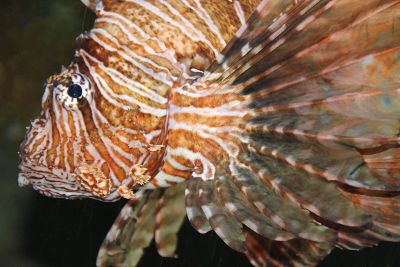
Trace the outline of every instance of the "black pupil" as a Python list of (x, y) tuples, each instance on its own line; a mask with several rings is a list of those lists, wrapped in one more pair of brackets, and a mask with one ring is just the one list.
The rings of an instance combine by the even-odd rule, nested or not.
[(80, 98), (82, 96), (83, 90), (82, 92), (82, 87), (80, 85), (76, 84), (72, 84), (72, 86), (71, 84), (68, 90), (68, 95), (73, 98)]

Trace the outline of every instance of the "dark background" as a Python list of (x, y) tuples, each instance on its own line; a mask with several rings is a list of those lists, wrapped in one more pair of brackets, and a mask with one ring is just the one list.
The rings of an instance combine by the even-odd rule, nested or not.
[[(95, 17), (77, 0), (0, 0), (0, 266), (42, 267), (94, 266), (98, 248), (117, 214), (124, 203), (120, 202), (110, 204), (88, 200), (70, 201), (45, 198), (29, 188), (17, 188), (18, 147), (23, 138), (26, 124), (38, 114), (42, 90), (42, 85), (46, 77), (59, 71), (62, 64), (68, 65), (74, 50), (74, 39), (85, 29), (89, 29)], [(162, 267), (173, 266), (198, 266), (239, 267), (250, 266), (244, 256), (231, 250), (212, 233), (201, 235), (196, 233), (186, 221), (180, 233), (179, 259), (161, 259), (153, 246), (147, 250), (140, 266), (158, 266)], [(379, 267), (400, 266), (400, 244), (384, 243), (375, 248), (354, 252), (336, 250), (319, 266)]]

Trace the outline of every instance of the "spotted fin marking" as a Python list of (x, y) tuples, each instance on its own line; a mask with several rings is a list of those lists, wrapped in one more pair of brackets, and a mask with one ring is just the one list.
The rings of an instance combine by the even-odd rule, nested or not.
[(148, 247), (154, 238), (160, 255), (166, 257), (174, 257), (177, 244), (177, 234), (183, 222), (185, 216), (184, 201), (184, 189), (187, 183), (183, 183), (164, 190), (145, 191), (137, 195), (137, 199), (129, 201), (123, 208), (104, 241), (98, 255), (97, 262), (97, 266), (128, 266), (133, 267), (137, 265), (144, 253), (144, 249)]
[(203, 193), (200, 190), (200, 180), (196, 179), (197, 180), (189, 181), (185, 191), (185, 200), (186, 212), (189, 220), (192, 225), (198, 232), (203, 234), (208, 232), (212, 229), (208, 220), (202, 208), (203, 205), (208, 202), (206, 198), (202, 197)]
[(181, 227), (184, 220), (186, 216), (184, 201), (184, 191), (187, 183), (182, 183), (165, 190), (165, 191), (162, 197), (159, 201), (159, 206), (156, 217), (155, 216), (156, 221), (155, 238), (157, 249), (159, 254), (164, 257), (178, 257), (175, 253), (177, 247), (178, 239), (177, 234)]
[(153, 219), (155, 215), (158, 200), (162, 192), (157, 190), (150, 192), (145, 192), (136, 200), (132, 200), (127, 203), (121, 211), (106, 237), (97, 257), (97, 266), (136, 266), (143, 254), (144, 248), (148, 247), (154, 236), (155, 223)]
[[(196, 84), (192, 85), (191, 92), (209, 87), (210, 95), (235, 94), (241, 97), (243, 112), (238, 118), (242, 131), (219, 136), (219, 144), (227, 156), (215, 162), (214, 184), (207, 179), (207, 192), (218, 191), (220, 197), (207, 202), (199, 197), (197, 202), (191, 197), (190, 206), (193, 210), (204, 205), (217, 205), (241, 223), (245, 228), (271, 239), (268, 233), (260, 230), (272, 221), (276, 229), (294, 237), (291, 241), (279, 243), (278, 250), (288, 252), (302, 238), (314, 252), (322, 248), (310, 262), (299, 261), (292, 266), (312, 266), (330, 251), (333, 245), (348, 249), (359, 249), (377, 244), (381, 240), (400, 241), (399, 221), (400, 189), (400, 147), (399, 143), (400, 71), (400, 23), (398, 19), (400, 1), (391, 0), (383, 1), (326, 0), (314, 1), (277, 1), (262, 1), (254, 13)], [(259, 259), (252, 249), (262, 249), (262, 243), (246, 230), (241, 230), (246, 238), (243, 244), (246, 253), (255, 266), (282, 266), (282, 258), (291, 259), (290, 254), (282, 253), (279, 260), (272, 264), (274, 257), (266, 254)], [(269, 219), (262, 226), (257, 219), (261, 214)], [(292, 208), (286, 213), (278, 207), (285, 203)], [(236, 142), (236, 149), (225, 149), (224, 142), (231, 144)], [(189, 184), (187, 196), (197, 195)], [(275, 201), (263, 201), (263, 195), (270, 198), (276, 194)], [(285, 235), (276, 234), (274, 243)], [(252, 214), (255, 209), (260, 214)], [(249, 220), (244, 221), (245, 213)]]

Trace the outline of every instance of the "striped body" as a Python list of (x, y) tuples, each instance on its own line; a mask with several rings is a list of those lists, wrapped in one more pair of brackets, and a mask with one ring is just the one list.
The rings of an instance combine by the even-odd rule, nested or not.
[(177, 243), (177, 233), (185, 215), (199, 233), (215, 231), (228, 246), (246, 255), (254, 266), (314, 266), (335, 247), (355, 250), (375, 245), (380, 241), (400, 241), (400, 149), (399, 140), (400, 0), (266, 0), (260, 1), (150, 0), (81, 0), (98, 15), (93, 29), (78, 38), (75, 56), (70, 66), (48, 79), (43, 97), (41, 116), (33, 122), (21, 147), (20, 185), (31, 185), (45, 195), (69, 198), (89, 197), (110, 202), (121, 197), (130, 199), (108, 234), (99, 253), (97, 266), (135, 266), (154, 237), (160, 255), (173, 258)]
[[(120, 3), (109, 2), (105, 8), (97, 11), (98, 17), (91, 31), (78, 37), (76, 54), (73, 63), (59, 75), (53, 76), (48, 80), (43, 98), (42, 118), (34, 121), (22, 155), (33, 155), (22, 169), (29, 165), (28, 175), (21, 175), (20, 184), (27, 183), (25, 176), (34, 177), (36, 172), (43, 172), (43, 166), (34, 167), (32, 163), (49, 167), (48, 173), (63, 172), (63, 180), (68, 174), (78, 175), (80, 166), (84, 165), (104, 174), (106, 179), (111, 179), (111, 188), (106, 199), (113, 200), (118, 197), (117, 190), (122, 185), (135, 188), (141, 187), (131, 176), (133, 166), (139, 164), (152, 179), (145, 188), (167, 187), (188, 179), (198, 164), (207, 164), (203, 167), (208, 173), (214, 163), (214, 159), (208, 159), (200, 153), (200, 148), (195, 148), (176, 135), (180, 131), (199, 137), (199, 133), (193, 133), (190, 125), (185, 125), (185, 116), (190, 120), (197, 116), (203, 120), (219, 110), (231, 117), (238, 113), (229, 111), (235, 102), (208, 105), (207, 97), (202, 97), (201, 103), (189, 103), (199, 99), (201, 93), (186, 93), (188, 86), (201, 75), (207, 66), (211, 63), (256, 6), (259, 1), (250, 1), (244, 4), (237, 1), (212, 2), (192, 1), (132, 1)], [(56, 99), (56, 91), (66, 91), (74, 71), (84, 75), (90, 84), (88, 104), (65, 108), (65, 101)], [(80, 193), (75, 191), (83, 186), (69, 183), (65, 185), (60, 180), (60, 186), (67, 188), (54, 195), (72, 197)], [(236, 122), (229, 122), (220, 132), (228, 130), (230, 123), (233, 127)], [(42, 128), (41, 122), (50, 117), (48, 124)], [(202, 137), (208, 140), (213, 134), (208, 133)], [(59, 84), (63, 85), (65, 89), (55, 89)], [(216, 19), (223, 9), (224, 16)], [(86, 186), (83, 191), (94, 190)], [(43, 192), (49, 192), (50, 188), (44, 188)], [(157, 145), (159, 150), (150, 149)], [(84, 196), (88, 196), (87, 192), (81, 192)], [(216, 123), (220, 119), (214, 116)], [(42, 133), (36, 135), (36, 129)], [(209, 99), (215, 98), (210, 94)]]

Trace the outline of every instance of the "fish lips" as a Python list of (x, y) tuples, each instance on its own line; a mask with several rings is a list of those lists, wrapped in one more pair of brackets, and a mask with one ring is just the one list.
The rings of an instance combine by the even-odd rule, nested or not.
[(21, 159), (21, 163), (19, 165), (20, 172), (18, 175), (18, 185), (21, 187), (31, 186), (34, 190), (45, 196), (55, 198), (75, 199), (88, 198), (92, 198), (92, 194), (86, 191), (76, 182), (74, 178), (65, 173), (61, 176), (59, 170), (53, 171), (45, 166), (35, 164), (26, 157)]

